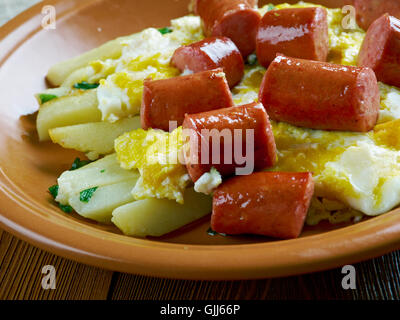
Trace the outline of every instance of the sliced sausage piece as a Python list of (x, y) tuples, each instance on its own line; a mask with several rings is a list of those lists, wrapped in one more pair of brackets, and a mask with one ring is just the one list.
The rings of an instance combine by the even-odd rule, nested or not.
[(372, 23), (386, 13), (392, 16), (396, 17), (400, 19), (400, 1), (396, 0), (354, 0), (354, 6), (356, 10), (357, 20), (358, 25), (365, 30), (369, 28)]
[(181, 47), (176, 50), (170, 63), (182, 71), (190, 71), (194, 73), (214, 69), (221, 67), (225, 73), (228, 83), (231, 88), (240, 82), (244, 74), (244, 62), (241, 53), (233, 42), (228, 37), (211, 37), (199, 42), (194, 43), (190, 45)]
[(369, 28), (360, 51), (358, 61), (358, 65), (362, 67), (368, 67), (373, 69), (379, 81), (395, 86), (400, 87), (400, 20), (397, 19), (386, 14), (374, 22)]
[(242, 54), (244, 58), (254, 52), (255, 48), (255, 42), (257, 30), (261, 17), (257, 10), (256, 10), (249, 4), (247, 0), (197, 0), (195, 8), (197, 14), (201, 17), (203, 24), (203, 30), (206, 36), (206, 37), (215, 36), (225, 36), (231, 39), (236, 45)]
[(235, 177), (225, 182), (215, 190), (213, 197), (213, 209), (211, 221), (211, 228), (218, 232), (232, 235), (243, 234), (254, 234), (283, 239), (297, 238), (301, 233), (314, 191), (314, 181), (311, 173), (258, 172), (248, 176)]
[(276, 146), (272, 130), (267, 113), (261, 104), (255, 103), (246, 105), (233, 107), (192, 115), (186, 115), (183, 125), (185, 138), (189, 139), (188, 149), (185, 153), (185, 159), (187, 168), (191, 179), (195, 182), (205, 173), (209, 172), (213, 166), (225, 177), (235, 174), (248, 174), (253, 173), (254, 169), (258, 170), (273, 166), (276, 161)]
[(297, 59), (278, 55), (276, 59), (272, 62), (266, 73), (262, 82), (259, 94), (259, 100), (264, 106), (271, 119), (286, 122), (301, 127), (305, 127), (313, 129), (366, 132), (373, 129), (377, 121), (380, 107), (380, 94), (376, 76), (370, 68), (365, 68), (337, 65), (328, 63)]
[(266, 13), (261, 21), (256, 40), (256, 50), (258, 59), (261, 65), (268, 67), (271, 62), (276, 58), (277, 52), (291, 57), (321, 61), (326, 61), (329, 50), (329, 43), (327, 13), (327, 9), (316, 7), (309, 8), (298, 8), (277, 10), (273, 10)]
[[(317, 0), (315, 1), (306, 1), (322, 5), (329, 8), (341, 8), (346, 5), (352, 5), (354, 2), (354, 0)], [(296, 4), (300, 1), (296, 0), (268, 0), (267, 3), (278, 4), (287, 3), (292, 4)]]
[(234, 105), (231, 93), (222, 68), (217, 69), (201, 72), (195, 74), (168, 79), (158, 80), (145, 80), (144, 85), (141, 109), (141, 124), (143, 129), (155, 128), (169, 131), (170, 127), (170, 121), (176, 121), (178, 126), (182, 125), (186, 113), (194, 114), (206, 111), (229, 107)]

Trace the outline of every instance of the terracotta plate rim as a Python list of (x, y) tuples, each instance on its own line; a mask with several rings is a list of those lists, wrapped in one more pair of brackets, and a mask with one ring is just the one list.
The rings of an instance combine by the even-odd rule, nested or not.
[[(9, 179), (0, 167), (0, 226), (20, 238), (46, 251), (83, 263), (116, 271), (159, 277), (198, 280), (234, 280), (267, 278), (288, 276), (320, 271), (358, 262), (385, 254), (400, 247), (400, 208), (379, 217), (337, 230), (293, 240), (271, 242), (259, 244), (217, 245), (195, 245), (175, 244), (135, 238), (115, 234), (84, 225), (61, 214), (54, 214), (34, 200), (28, 197)], [(60, 3), (60, 0), (50, 0), (39, 3), (21, 14), (0, 28), (0, 40), (6, 39), (10, 34), (17, 36), (0, 56), (0, 67), (19, 45), (34, 31), (29, 25), (22, 34), (15, 35), (16, 30), (39, 16), (43, 5)], [(87, 6), (96, 1), (88, 1)]]

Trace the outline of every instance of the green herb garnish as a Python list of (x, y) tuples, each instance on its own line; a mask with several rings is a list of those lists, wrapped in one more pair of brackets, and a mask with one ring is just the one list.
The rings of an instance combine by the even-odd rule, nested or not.
[(98, 189), (98, 187), (94, 187), (94, 188), (87, 189), (81, 192), (80, 193), (80, 201), (86, 203), (88, 203), (97, 189)]
[(275, 9), (275, 6), (272, 4), (268, 4), (268, 9), (267, 7), (268, 11), (270, 11)]
[(84, 82), (74, 84), (73, 88), (74, 87), (76, 89), (86, 90), (95, 89), (98, 87), (99, 87), (99, 83), (94, 83), (92, 84), (85, 81), (82, 81)]
[(107, 170), (104, 169), (99, 172), (102, 173), (103, 173)]
[(73, 163), (70, 170), (69, 171), (77, 170), (78, 169), (82, 167), (87, 165), (88, 164), (92, 162), (89, 160), (80, 160), (80, 158), (76, 158)]
[(158, 30), (162, 35), (167, 34), (173, 32), (173, 29), (169, 27), (166, 27), (162, 28), (158, 29)]
[[(55, 186), (52, 186), (48, 189), (53, 198), (56, 199), (58, 195), (59, 190), (59, 186), (57, 185), (53, 185)], [(70, 213), (74, 210), (73, 209), (71, 206), (67, 205), (63, 205), (59, 203), (58, 204), (59, 208), (64, 212), (66, 213)]]
[(212, 230), (211, 226), (207, 231), (207, 233), (211, 236), (221, 235), (222, 236), (228, 236), (224, 233), (219, 233), (213, 230)]
[(39, 98), (41, 102), (41, 104), (43, 104), (51, 100), (58, 98), (58, 96), (50, 94), (39, 94)]
[(58, 185), (53, 185), (55, 186), (52, 186), (48, 189), (53, 198), (56, 199), (58, 195), (59, 187)]
[(70, 213), (74, 210), (73, 209), (71, 206), (67, 205), (65, 205), (59, 204), (60, 209), (64, 212), (66, 213)]
[(258, 61), (257, 56), (256, 54), (252, 54), (248, 56), (247, 60), (247, 64), (252, 66), (256, 65)]

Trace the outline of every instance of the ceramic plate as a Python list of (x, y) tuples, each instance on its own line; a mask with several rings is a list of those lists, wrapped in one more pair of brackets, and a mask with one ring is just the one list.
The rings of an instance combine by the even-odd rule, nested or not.
[[(300, 239), (286, 241), (279, 241), (258, 237), (225, 237), (208, 235), (209, 217), (161, 238), (136, 239), (122, 235), (115, 227), (100, 225), (75, 215), (64, 214), (56, 207), (47, 191), (61, 173), (69, 168), (77, 154), (50, 143), (39, 143), (35, 128), (37, 105), (33, 95), (46, 87), (45, 76), (50, 66), (57, 62), (71, 57), (119, 36), (130, 34), (151, 26), (160, 27), (169, 25), (170, 19), (185, 15), (187, 11), (188, 0), (155, 0), (151, 1), (131, 0), (66, 0), (62, 1), (45, 1), (28, 10), (0, 29), (0, 223), (2, 228), (39, 247), (61, 256), (89, 264), (118, 271), (164, 277), (192, 279), (246, 279), (285, 276), (322, 270), (356, 262), (384, 254), (400, 247), (400, 214), (399, 210), (353, 225), (328, 226), (323, 224), (313, 228), (306, 228)], [(40, 27), (43, 16), (41, 12), (44, 5), (54, 5), (57, 13), (56, 30), (45, 30)]]

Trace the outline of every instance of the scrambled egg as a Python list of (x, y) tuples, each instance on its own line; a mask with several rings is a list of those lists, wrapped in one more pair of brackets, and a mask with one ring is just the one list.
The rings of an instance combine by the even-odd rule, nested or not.
[[(119, 59), (108, 62), (108, 66), (100, 68), (97, 64), (91, 66), (94, 68), (99, 68), (99, 72), (108, 76), (100, 81), (100, 85), (97, 91), (98, 99), (103, 121), (108, 121), (113, 122), (125, 117), (139, 114), (143, 89), (143, 80), (149, 78), (154, 80), (174, 77), (179, 75), (179, 70), (170, 66), (170, 60), (175, 50), (182, 45), (189, 44), (193, 42), (199, 41), (204, 38), (201, 29), (200, 17), (188, 16), (177, 19), (171, 21), (173, 32), (162, 35), (157, 29), (151, 28), (146, 29), (139, 33), (132, 39), (125, 42), (122, 55)], [(115, 73), (107, 73), (114, 69)]]
[(151, 129), (147, 131), (140, 129), (124, 134), (115, 141), (115, 149), (117, 153), (119, 161), (123, 169), (138, 169), (141, 176), (132, 193), (136, 200), (150, 198), (154, 198), (175, 200), (182, 205), (184, 201), (183, 196), (184, 191), (189, 185), (191, 181), (184, 165), (182, 151), (183, 147), (182, 126), (170, 133), (159, 130)]

